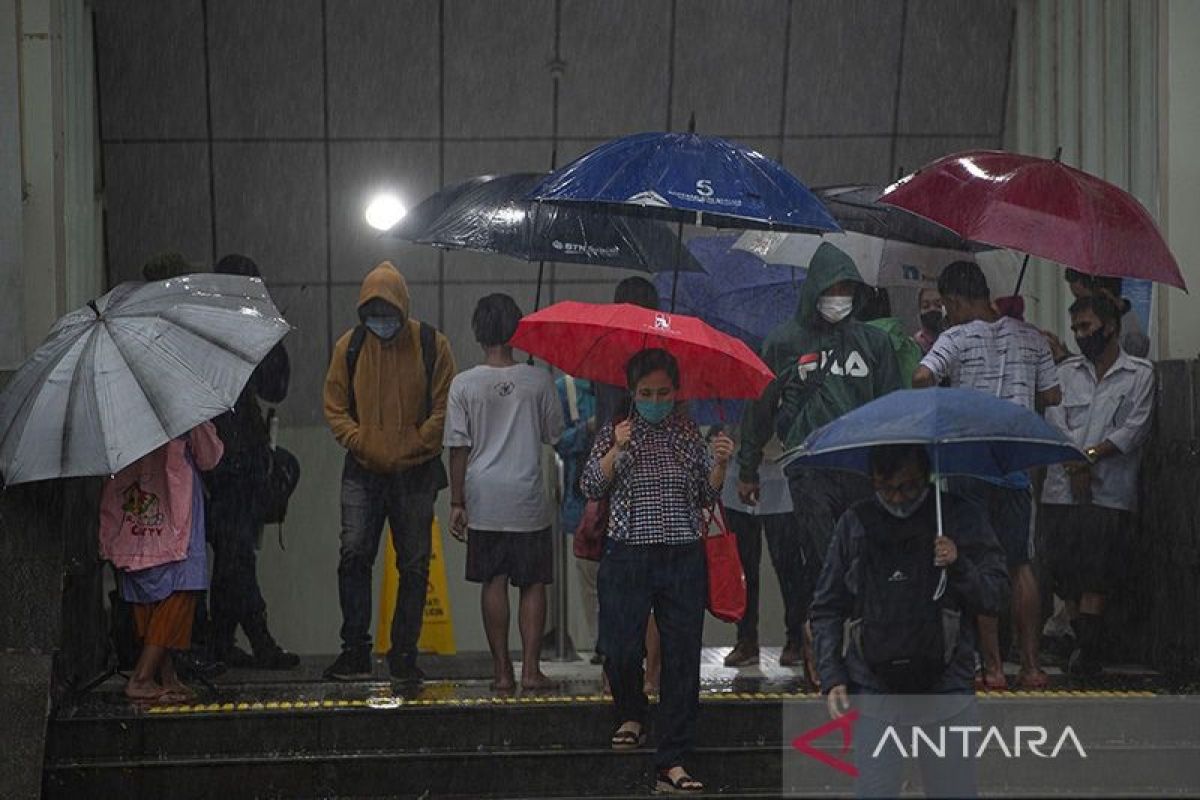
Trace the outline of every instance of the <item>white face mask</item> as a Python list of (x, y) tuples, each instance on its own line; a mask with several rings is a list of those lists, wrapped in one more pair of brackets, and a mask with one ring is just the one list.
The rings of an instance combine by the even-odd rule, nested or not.
[(831, 324), (836, 324), (847, 317), (853, 309), (853, 297), (823, 296), (818, 299), (817, 308), (822, 317)]

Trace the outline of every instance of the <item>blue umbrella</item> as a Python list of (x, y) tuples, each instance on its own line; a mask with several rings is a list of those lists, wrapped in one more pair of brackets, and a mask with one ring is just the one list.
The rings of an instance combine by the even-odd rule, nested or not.
[[(806, 466), (842, 469), (869, 474), (870, 450), (879, 445), (918, 444), (927, 446), (935, 472), (938, 536), (942, 536), (941, 479), (949, 474), (997, 479), (1036, 466), (1072, 461), (1086, 461), (1086, 456), (1062, 434), (1035, 413), (1019, 405), (973, 389), (929, 388), (897, 391), (866, 404), (813, 432), (800, 446), (785, 454), (782, 461)], [(944, 570), (935, 598), (939, 598), (945, 587)]]

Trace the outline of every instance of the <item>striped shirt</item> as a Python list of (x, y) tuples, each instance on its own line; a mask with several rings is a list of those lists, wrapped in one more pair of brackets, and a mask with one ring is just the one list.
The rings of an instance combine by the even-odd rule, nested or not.
[(937, 382), (948, 380), (951, 387), (976, 389), (1034, 410), (1036, 394), (1059, 386), (1058, 374), (1046, 339), (1035, 326), (1007, 317), (1003, 317), (993, 323), (979, 320), (955, 326), (942, 333), (921, 362), (933, 375)]
[(612, 423), (605, 425), (599, 432), (580, 481), (581, 490), (590, 499), (610, 498), (608, 537), (630, 545), (672, 544), (691, 544), (700, 538), (702, 529), (702, 510), (716, 502), (720, 493), (708, 482), (714, 460), (694, 421), (684, 413), (676, 412), (661, 423), (654, 425), (635, 415), (629, 450), (617, 456), (612, 479), (606, 478), (600, 465), (601, 459), (613, 446), (615, 439)]

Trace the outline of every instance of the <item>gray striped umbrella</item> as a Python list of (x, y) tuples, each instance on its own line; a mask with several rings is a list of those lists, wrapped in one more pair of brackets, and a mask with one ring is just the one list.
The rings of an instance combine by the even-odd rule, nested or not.
[(54, 478), (113, 474), (172, 439), (230, 409), (258, 363), (290, 329), (259, 279), (232, 275), (196, 274), (153, 283), (127, 283), (58, 320), (39, 349), (20, 367), (0, 397), (0, 473), (8, 485)]

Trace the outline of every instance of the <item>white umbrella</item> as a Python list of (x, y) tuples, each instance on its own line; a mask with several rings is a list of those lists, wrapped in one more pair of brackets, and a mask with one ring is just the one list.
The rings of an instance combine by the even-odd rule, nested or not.
[(8, 485), (54, 478), (113, 474), (162, 445), (232, 407), (255, 367), (290, 328), (271, 300), (260, 279), (232, 275), (196, 274), (153, 283), (127, 283), (58, 320), (39, 349), (20, 367), (0, 397), (0, 472)]

